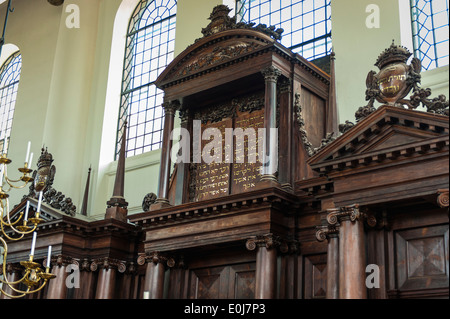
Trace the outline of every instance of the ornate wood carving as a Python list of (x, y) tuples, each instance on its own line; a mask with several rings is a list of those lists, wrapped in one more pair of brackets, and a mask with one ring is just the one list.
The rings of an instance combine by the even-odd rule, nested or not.
[(324, 139), (322, 139), (320, 146), (315, 148), (309, 140), (308, 137), (308, 132), (306, 131), (306, 127), (302, 112), (302, 107), (300, 101), (300, 94), (296, 92), (294, 103), (294, 109), (296, 116), (296, 122), (299, 128), (299, 134), (306, 151), (309, 156), (313, 156), (317, 153), (323, 148), (336, 139), (334, 132), (328, 133)]
[(53, 188), (53, 184), (56, 172), (56, 167), (52, 164), (54, 160), (52, 154), (48, 152), (47, 148), (42, 148), (40, 156), (37, 163), (38, 170), (34, 171), (32, 176), (35, 182), (30, 184), (29, 190), (29, 194), (24, 196), (22, 200), (25, 200), (30, 197), (37, 199), (41, 190), (43, 193), (43, 201), (52, 207), (61, 211), (68, 215), (74, 216), (76, 213), (76, 207), (70, 197), (66, 197), (63, 193)]
[(105, 257), (101, 258), (93, 259), (90, 266), (90, 270), (92, 271), (96, 271), (100, 269), (117, 269), (120, 273), (124, 273), (126, 270), (126, 263), (127, 262), (116, 259), (108, 257)]
[(157, 195), (153, 193), (150, 193), (146, 194), (143, 200), (142, 205), (142, 209), (144, 212), (149, 211), (151, 205), (155, 203), (157, 198)]
[(141, 266), (147, 263), (159, 264), (163, 264), (163, 265), (168, 267), (171, 268), (175, 267), (177, 263), (175, 257), (172, 256), (166, 253), (163, 253), (155, 251), (153, 252), (147, 253), (143, 253), (139, 254), (139, 256), (137, 260), (137, 264)]
[(339, 232), (339, 226), (337, 225), (329, 225), (327, 226), (317, 226), (316, 229), (316, 235), (315, 233), (316, 238), (319, 242), (323, 241), (334, 235), (337, 235)]
[(214, 34), (220, 32), (233, 29), (251, 29), (259, 31), (264, 33), (272, 37), (276, 40), (281, 40), (281, 34), (285, 31), (281, 28), (277, 29), (273, 26), (266, 27), (268, 25), (260, 24), (255, 27), (255, 23), (247, 23), (243, 22), (239, 23), (236, 23), (236, 17), (229, 17), (229, 13), (233, 10), (224, 5), (217, 5), (213, 10), (209, 18), (211, 22), (206, 28), (202, 29), (202, 34), (206, 37)]
[[(255, 250), (258, 246), (265, 247), (268, 249), (279, 249), (283, 253), (287, 253), (290, 247), (287, 241), (283, 239), (279, 236), (274, 235), (271, 233), (263, 235), (259, 235), (249, 238), (246, 242), (246, 248), (251, 251)], [(299, 248), (295, 245), (291, 245), (291, 248), (296, 251)]]
[[(436, 98), (430, 100), (431, 90), (428, 88), (424, 89), (419, 87), (421, 76), (421, 61), (417, 58), (413, 58), (410, 65), (405, 64), (412, 54), (404, 47), (393, 44), (382, 53), (381, 53), (374, 65), (379, 68), (380, 72), (370, 71), (366, 79), (366, 100), (370, 102), (365, 106), (359, 108), (355, 114), (356, 122), (360, 121), (368, 116), (376, 110), (374, 106), (375, 100), (381, 103), (394, 106), (401, 107), (405, 106), (410, 109), (416, 109), (421, 104), (426, 108), (427, 112), (449, 116), (449, 103), (444, 94), (440, 95)], [(409, 100), (404, 98), (413, 90)]]

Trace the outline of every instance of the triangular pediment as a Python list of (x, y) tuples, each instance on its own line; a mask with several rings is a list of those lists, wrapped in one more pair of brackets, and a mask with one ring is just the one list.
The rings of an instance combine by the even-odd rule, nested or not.
[[(38, 200), (30, 197), (23, 200), (11, 210), (10, 215), (10, 220), (12, 221), (17, 219), (21, 213), (25, 213), (26, 208), (27, 204), (27, 201), (29, 201), (29, 217), (34, 217), (38, 206)], [(64, 214), (53, 208), (45, 203), (41, 203), (41, 210), (39, 216), (45, 222), (61, 219)]]
[(163, 88), (171, 83), (176, 83), (176, 82), (198, 76), (206, 72), (210, 69), (216, 69), (233, 61), (241, 59), (245, 57), (249, 58), (261, 49), (274, 44), (276, 42), (270, 36), (256, 30), (242, 29), (234, 29), (221, 32), (201, 39), (186, 49), (175, 58), (158, 78), (155, 83), (159, 88)]
[(313, 170), (324, 173), (336, 170), (351, 169), (363, 165), (367, 165), (375, 163), (381, 163), (386, 160), (399, 160), (403, 157), (426, 153), (428, 150), (448, 148), (449, 124), (447, 116), (389, 106), (382, 106), (373, 113), (361, 121), (355, 126), (322, 149), (307, 161)]

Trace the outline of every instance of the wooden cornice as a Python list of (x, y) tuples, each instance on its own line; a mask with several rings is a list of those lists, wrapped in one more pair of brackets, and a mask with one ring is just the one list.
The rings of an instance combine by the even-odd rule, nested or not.
[[(209, 74), (239, 63), (248, 63), (248, 60), (259, 56), (266, 53), (275, 53), (282, 57), (289, 64), (293, 63), (298, 65), (317, 78), (328, 85), (331, 76), (298, 54), (294, 53), (264, 33), (256, 30), (242, 29), (234, 29), (221, 32), (215, 34), (201, 39), (187, 48), (174, 59), (165, 69), (155, 82), (156, 86), (161, 89), (165, 89)], [(184, 75), (173, 75), (184, 67), (188, 67), (190, 62), (197, 57), (200, 58), (204, 56), (205, 52), (208, 52), (222, 44), (226, 45), (226, 43), (234, 40), (239, 41), (246, 41), (255, 43), (256, 47), (248, 52), (225, 59), (223, 61), (203, 66)]]
[[(308, 163), (312, 169), (322, 174), (328, 174), (332, 172), (340, 171), (362, 167), (373, 166), (374, 164), (398, 161), (416, 156), (422, 156), (437, 153), (448, 152), (449, 142), (449, 126), (448, 117), (419, 111), (408, 110), (390, 106), (383, 106), (355, 126), (322, 149), (308, 160)], [(357, 151), (363, 145), (369, 141), (375, 140), (382, 130), (386, 130), (386, 126), (410, 128), (414, 130), (424, 132), (424, 136), (416, 141), (403, 143), (399, 145), (394, 145), (384, 148), (382, 143), (374, 150)]]
[(155, 211), (136, 214), (129, 217), (130, 221), (143, 228), (152, 227), (170, 222), (182, 222), (190, 219), (194, 217), (201, 218), (207, 218), (217, 216), (226, 213), (241, 211), (264, 205), (281, 207), (286, 208), (286, 212), (293, 209), (298, 206), (298, 197), (279, 188), (274, 187), (260, 190), (251, 191), (239, 194), (235, 194), (199, 202), (194, 202), (165, 208)]

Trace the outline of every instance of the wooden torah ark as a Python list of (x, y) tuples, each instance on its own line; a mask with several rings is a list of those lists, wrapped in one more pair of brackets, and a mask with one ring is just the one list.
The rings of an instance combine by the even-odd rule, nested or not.
[[(93, 222), (82, 221), (72, 216), (59, 215), (45, 205), (49, 218), (40, 227), (35, 260), (44, 259), (48, 242), (54, 246), (53, 271), (60, 276), (35, 298), (212, 299), (281, 299), (448, 298), (448, 157), (449, 139), (448, 116), (383, 105), (338, 137), (332, 67), (330, 75), (280, 44), (281, 31), (266, 27), (235, 23), (224, 6), (217, 6), (211, 16), (211, 24), (202, 31), (204, 35), (174, 59), (156, 81), (158, 88), (164, 91), (165, 120), (158, 191), (147, 210), (127, 217), (129, 222), (108, 218)], [(79, 265), (81, 279), (78, 288), (64, 286), (68, 265)], [(11, 263), (26, 258), (25, 246), (10, 244)], [(178, 115), (183, 134), (175, 153), (171, 136)], [(239, 130), (250, 132), (244, 139), (226, 133)], [(266, 146), (253, 162), (250, 152), (262, 145)], [(204, 153), (218, 159), (209, 163), (197, 152), (207, 149)], [(170, 153), (176, 154), (185, 161), (173, 164)], [(250, 134), (259, 130), (265, 140)], [(13, 277), (15, 268), (11, 266), (7, 275)], [(265, 151), (276, 146), (275, 154)]]

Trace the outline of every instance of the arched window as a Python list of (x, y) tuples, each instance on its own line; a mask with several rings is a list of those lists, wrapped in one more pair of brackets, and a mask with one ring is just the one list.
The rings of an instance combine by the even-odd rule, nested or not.
[(141, 0), (137, 6), (130, 20), (127, 34), (121, 94), (121, 103), (119, 112), (118, 131), (116, 147), (116, 158), (120, 148), (124, 122), (128, 121), (127, 146), (126, 157), (136, 155), (160, 148), (162, 143), (162, 136), (164, 113), (162, 106), (163, 98), (163, 92), (155, 87), (154, 82), (168, 64), (172, 61), (174, 52), (177, 0)]
[(17, 51), (9, 57), (1, 67), (0, 70), (0, 151), (4, 150), (6, 140), (6, 154), (9, 144), (9, 140), (11, 132), (13, 118), (21, 70), (22, 62), (21, 52)]
[(281, 42), (284, 46), (301, 55), (308, 60), (313, 60), (322, 57), (331, 53), (331, 0), (238, 0), (236, 3), (237, 20), (249, 23), (272, 25), (278, 28), (284, 28)]
[(448, 0), (411, 0), (411, 13), (414, 53), (416, 57), (422, 61), (422, 67), (425, 71), (431, 69), (449, 64), (449, 4)]

